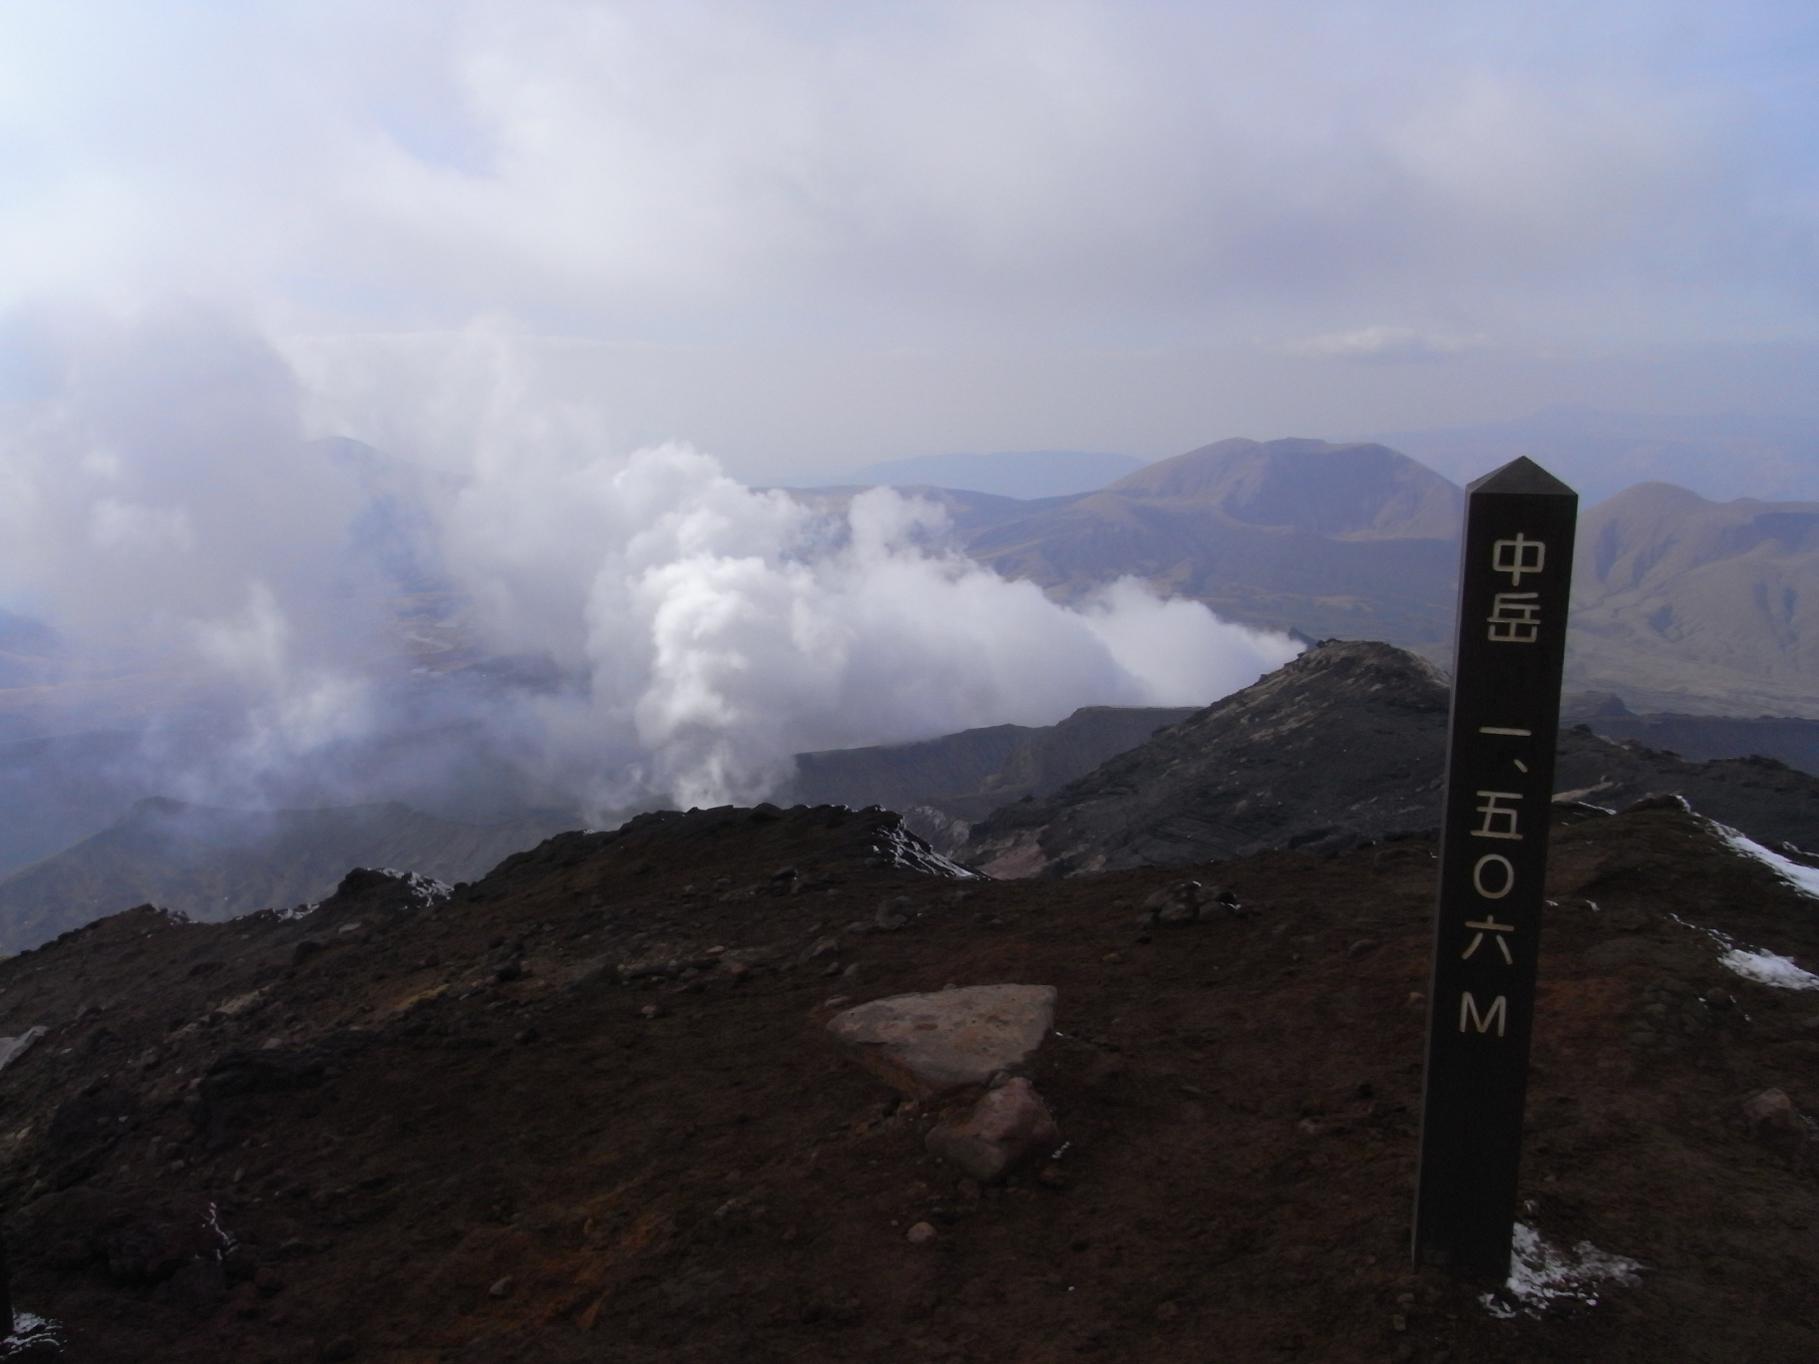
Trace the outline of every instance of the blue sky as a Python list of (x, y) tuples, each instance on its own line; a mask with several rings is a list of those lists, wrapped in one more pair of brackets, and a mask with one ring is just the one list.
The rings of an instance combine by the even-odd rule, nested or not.
[[(412, 402), (478, 333), (506, 346), (552, 403), (597, 405), (614, 441), (687, 438), (760, 476), (946, 448), (1104, 448), (1158, 456), (1226, 435), (1331, 435), (1497, 419), (1555, 402), (1664, 412), (1727, 409), (1819, 416), (1819, 11), (1809, 4), (1507, 4), (777, 3), (117, 3), (17, 0), (0, 13), (0, 336), (48, 316), (123, 315), (197, 299), (265, 333), (296, 364), (323, 429), (364, 429), (379, 404)], [(0, 395), (26, 381), (28, 345), (1, 359)]]

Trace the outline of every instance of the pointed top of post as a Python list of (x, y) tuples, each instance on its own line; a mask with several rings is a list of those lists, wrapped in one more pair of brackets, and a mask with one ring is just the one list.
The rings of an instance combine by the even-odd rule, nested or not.
[(1577, 497), (1576, 491), (1526, 456), (1522, 456), (1479, 478), (1466, 486), (1466, 494), (1522, 495), (1526, 496), (1545, 495)]

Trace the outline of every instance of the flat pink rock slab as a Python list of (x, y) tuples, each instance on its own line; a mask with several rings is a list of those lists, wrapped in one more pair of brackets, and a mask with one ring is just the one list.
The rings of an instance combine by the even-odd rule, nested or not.
[(829, 1032), (855, 1061), (899, 1090), (915, 1098), (928, 1098), (969, 1086), (986, 1084), (996, 1072), (1024, 1064), (1034, 1055), (1052, 1029), (1056, 990), (1048, 985), (999, 984), (887, 997), (843, 1011), (828, 1022)]

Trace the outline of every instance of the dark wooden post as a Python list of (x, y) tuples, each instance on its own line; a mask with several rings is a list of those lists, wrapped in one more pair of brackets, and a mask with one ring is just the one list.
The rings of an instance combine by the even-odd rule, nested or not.
[(6, 1254), (4, 1234), (0, 1231), (0, 1326), (4, 1326), (4, 1334), (0, 1334), (0, 1341), (12, 1335), (15, 1320), (10, 1292), (10, 1275)]
[(1500, 1280), (1508, 1276), (1528, 1065), (1577, 502), (1574, 491), (1522, 457), (1468, 486), (1449, 739), (1413, 1239), (1415, 1261)]

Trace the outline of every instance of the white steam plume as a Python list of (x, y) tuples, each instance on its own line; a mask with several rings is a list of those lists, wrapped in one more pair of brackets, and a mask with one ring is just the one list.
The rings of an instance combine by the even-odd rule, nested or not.
[(53, 625), (65, 652), (64, 692), (93, 699), (87, 712), (61, 707), (60, 723), (112, 724), (131, 711), (168, 721), (172, 709), (226, 706), (236, 723), (214, 730), (210, 753), (186, 749), (167, 790), (254, 800), (263, 781), (313, 751), (366, 730), (364, 664), (374, 655), (385, 616), (370, 563), (348, 550), (347, 531), (361, 504), (361, 491), (347, 473), (305, 445), (297, 380), (286, 360), (250, 330), (206, 308), (169, 308), (123, 317), (46, 308), (4, 319), (8, 353), (0, 367), (0, 606)]
[[(485, 727), (491, 743), (592, 817), (641, 805), (759, 800), (789, 776), (795, 751), (929, 736), (984, 723), (1051, 723), (1082, 704), (1205, 704), (1291, 657), (1292, 642), (1222, 623), (1196, 603), (1162, 600), (1134, 580), (1115, 583), (1075, 607), (1056, 604), (1031, 583), (1006, 581), (951, 549), (941, 508), (879, 488), (821, 508), (733, 481), (712, 458), (677, 443), (618, 450), (594, 410), (549, 398), (509, 337), (482, 330), (415, 383), (310, 396), (384, 449), (436, 465), (411, 486), (430, 519), (436, 569), (467, 603), (464, 627), (478, 653), (549, 659), (556, 683), (492, 685), (437, 704)], [(299, 437), (303, 384), (263, 341), (194, 314), (49, 329), (42, 390), (1, 406), (7, 520), (0, 563), (16, 601), (93, 650), (131, 648), (234, 695), (244, 718), (212, 767), (277, 773), (327, 747), (384, 740), (406, 713), (421, 724), (423, 683), (373, 643), (404, 590), (384, 577), (360, 480)]]

